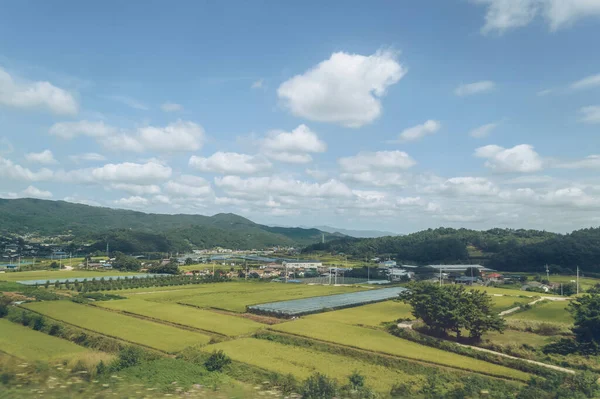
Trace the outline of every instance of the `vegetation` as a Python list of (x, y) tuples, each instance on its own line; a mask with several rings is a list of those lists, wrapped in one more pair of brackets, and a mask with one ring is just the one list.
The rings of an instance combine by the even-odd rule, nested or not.
[(40, 302), (27, 304), (25, 307), (54, 319), (108, 336), (167, 352), (176, 352), (188, 346), (207, 344), (211, 338), (203, 334), (184, 330), (162, 324), (139, 319), (89, 306), (77, 304), (69, 301), (56, 301), (54, 302)]
[(552, 323), (557, 323), (567, 325), (571, 325), (573, 321), (573, 318), (567, 310), (568, 303), (564, 301), (548, 301), (546, 302), (537, 304), (527, 310), (520, 312), (508, 315), (507, 318), (510, 319), (532, 321)]
[(225, 354), (222, 350), (214, 350), (211, 354), (207, 359), (205, 363), (206, 369), (210, 371), (221, 371), (227, 366), (231, 363), (231, 358)]
[(133, 257), (125, 255), (121, 252), (117, 251), (114, 254), (115, 259), (112, 264), (113, 268), (117, 270), (126, 271), (139, 271), (141, 267), (141, 262), (137, 259)]
[(236, 336), (251, 333), (263, 327), (261, 324), (245, 318), (222, 314), (206, 310), (198, 309), (176, 304), (151, 302), (140, 299), (130, 299), (123, 301), (116, 301), (100, 303), (97, 305), (107, 308), (161, 320), (180, 325), (204, 330), (230, 336)]
[(488, 331), (501, 331), (505, 328), (504, 321), (493, 309), (492, 299), (484, 292), (476, 290), (467, 290), (461, 285), (440, 285), (422, 282), (410, 285), (410, 289), (401, 294), (402, 300), (412, 306), (412, 315), (416, 318), (422, 320), (433, 334), (437, 336), (446, 336), (449, 331), (454, 332), (459, 340), (463, 331), (468, 331), (471, 339), (477, 341), (481, 339), (482, 335)]
[(400, 301), (386, 301), (381, 302), (329, 312), (314, 314), (304, 318), (312, 320), (336, 322), (352, 325), (358, 325), (375, 327), (379, 326), (383, 323), (394, 321), (400, 319), (407, 319), (412, 317), (410, 306)]

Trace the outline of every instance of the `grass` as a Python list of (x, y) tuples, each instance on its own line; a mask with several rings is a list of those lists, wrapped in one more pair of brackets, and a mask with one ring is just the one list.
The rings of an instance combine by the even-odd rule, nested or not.
[(347, 383), (347, 377), (356, 369), (366, 377), (366, 384), (379, 392), (389, 392), (394, 383), (405, 382), (420, 384), (422, 378), (408, 375), (396, 370), (358, 360), (352, 358), (299, 347), (286, 345), (275, 342), (251, 338), (245, 338), (237, 340), (224, 342), (204, 347), (203, 351), (210, 352), (214, 350), (222, 350), (234, 360), (249, 364), (266, 370), (284, 374), (290, 373), (299, 379), (304, 379), (317, 371), (336, 379), (343, 384)]
[(218, 333), (230, 336), (235, 336), (252, 333), (263, 327), (263, 325), (248, 319), (216, 313), (211, 311), (193, 308), (181, 305), (168, 303), (159, 303), (147, 301), (140, 299), (129, 299), (125, 300), (98, 302), (99, 306), (162, 320), (182, 325)]
[(0, 319), (0, 351), (4, 352), (21, 359), (33, 361), (38, 360), (51, 361), (55, 360), (70, 359), (75, 357), (84, 356), (93, 352), (87, 349), (65, 340), (51, 336), (11, 322), (5, 319)]
[(506, 329), (503, 333), (493, 332), (486, 333), (483, 338), (490, 341), (495, 344), (507, 346), (520, 346), (524, 344), (534, 347), (540, 347), (552, 341), (553, 337), (544, 337), (533, 333)]
[(413, 318), (411, 311), (411, 306), (399, 301), (385, 301), (379, 303), (371, 304), (340, 310), (307, 316), (306, 319), (320, 321), (332, 321), (352, 325), (363, 325), (376, 327), (385, 322), (394, 321), (401, 318)]
[(189, 331), (112, 312), (86, 305), (82, 305), (67, 301), (51, 301), (47, 302), (37, 302), (23, 305), (27, 308), (52, 318), (105, 335), (171, 353), (177, 352), (189, 346), (199, 345), (208, 343), (211, 338), (206, 335)]
[(493, 303), (493, 308), (496, 312), (500, 312), (506, 310), (516, 307), (516, 306), (532, 302), (532, 298), (520, 298), (512, 296), (491, 296)]
[[(583, 277), (579, 278), (580, 291), (584, 291), (590, 288), (599, 283), (600, 283), (600, 279), (589, 278)], [(563, 284), (567, 283), (576, 282), (577, 276), (554, 275), (550, 275), (550, 282), (555, 283), (563, 283)]]
[(0, 274), (0, 280), (11, 281), (34, 280), (45, 280), (62, 279), (79, 278), (77, 277), (86, 278), (98, 278), (112, 276), (128, 276), (137, 274), (141, 274), (139, 272), (133, 273), (114, 271), (113, 270), (101, 271), (71, 270), (58, 270), (54, 271), (48, 270), (44, 270), (40, 271), (11, 272)]
[(506, 317), (511, 319), (544, 322), (548, 322), (564, 324), (573, 324), (573, 319), (566, 309), (568, 302), (566, 301), (552, 301), (546, 303), (540, 304), (529, 310), (512, 314)]
[(475, 289), (481, 290), (486, 292), (491, 295), (498, 294), (511, 296), (515, 296), (519, 297), (520, 296), (533, 297), (542, 295), (545, 296), (555, 296), (551, 294), (544, 294), (533, 292), (519, 290), (513, 289), (502, 288), (492, 287), (472, 287)]
[(299, 335), (333, 343), (400, 357), (420, 361), (466, 370), (494, 376), (524, 381), (530, 378), (529, 374), (516, 370), (464, 356), (455, 354), (395, 337), (381, 330), (345, 325), (338, 323), (303, 319), (268, 327), (273, 330)]

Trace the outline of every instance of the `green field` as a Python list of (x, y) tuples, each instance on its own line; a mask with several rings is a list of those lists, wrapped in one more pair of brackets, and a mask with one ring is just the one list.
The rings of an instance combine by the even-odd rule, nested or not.
[(222, 309), (237, 312), (245, 312), (248, 305), (277, 301), (296, 299), (308, 297), (334, 294), (364, 290), (362, 287), (311, 286), (299, 284), (269, 283), (241, 282), (222, 283), (195, 285), (193, 289), (186, 289), (156, 290), (152, 288), (147, 288), (143, 290), (121, 290), (118, 294), (130, 297), (139, 296), (144, 299), (159, 302), (176, 302), (203, 308), (211, 308)]
[(230, 336), (236, 336), (251, 333), (263, 327), (264, 325), (245, 318), (221, 314), (206, 310), (198, 309), (182, 305), (167, 303), (160, 303), (147, 301), (140, 299), (129, 299), (125, 300), (98, 302), (97, 305), (111, 309), (122, 311), (166, 321), (173, 323), (209, 331)]
[(554, 338), (527, 332), (517, 331), (509, 329), (506, 329), (503, 333), (493, 332), (486, 333), (483, 338), (484, 340), (488, 340), (495, 344), (507, 346), (519, 346), (524, 344), (535, 347), (540, 347), (551, 342)]
[(567, 301), (551, 301), (543, 304), (535, 305), (532, 309), (525, 311), (512, 314), (506, 317), (513, 319), (542, 322), (549, 322), (565, 324), (573, 324), (573, 319), (569, 312), (566, 309), (569, 302)]
[(388, 393), (393, 385), (400, 382), (409, 382), (419, 385), (422, 378), (408, 375), (393, 369), (368, 363), (348, 357), (313, 350), (259, 339), (246, 338), (207, 346), (201, 349), (208, 352), (221, 349), (234, 360), (242, 362), (271, 371), (283, 374), (290, 373), (299, 379), (304, 379), (317, 371), (325, 374), (336, 379), (343, 384), (347, 383), (347, 378), (353, 371), (357, 370), (366, 377), (366, 384), (379, 392), (384, 392)]
[(527, 373), (464, 356), (426, 346), (393, 336), (382, 330), (339, 324), (341, 323), (311, 320), (307, 318), (271, 326), (269, 328), (273, 330), (299, 335), (320, 340), (362, 349), (445, 366), (501, 377), (524, 381), (526, 381), (531, 377)]
[(533, 292), (511, 289), (492, 287), (472, 287), (479, 290), (486, 291), (489, 295), (498, 294), (512, 296), (540, 297), (541, 295), (546, 296), (555, 296), (552, 294), (545, 294)]
[(5, 319), (0, 319), (0, 351), (25, 360), (40, 360), (51, 361), (69, 359), (92, 351), (65, 340), (48, 335), (11, 322)]
[[(595, 285), (600, 283), (600, 279), (580, 277), (579, 279), (580, 291), (589, 289)], [(563, 284), (567, 283), (576, 282), (577, 276), (551, 275), (550, 278), (550, 282), (555, 283), (563, 283)]]
[(167, 352), (171, 353), (176, 352), (190, 346), (206, 344), (211, 338), (206, 335), (132, 317), (85, 305), (81, 305), (68, 301), (32, 302), (23, 306), (27, 308), (58, 320), (102, 334)]
[(378, 303), (365, 305), (351, 308), (306, 316), (305, 318), (309, 320), (322, 321), (332, 321), (346, 324), (355, 325), (378, 326), (385, 322), (394, 321), (401, 318), (412, 318), (410, 305), (404, 303), (399, 301), (390, 301), (392, 300)]
[(139, 274), (139, 272), (135, 273), (120, 272), (111, 270), (103, 271), (68, 270), (57, 270), (55, 271), (44, 270), (40, 271), (9, 272), (0, 274), (0, 280), (11, 281), (34, 280), (44, 280), (82, 278), (98, 278), (110, 276), (127, 276)]
[(499, 296), (491, 295), (493, 303), (493, 309), (498, 312), (499, 312), (513, 308), (519, 305), (525, 304), (533, 301), (533, 298), (522, 298), (511, 296)]

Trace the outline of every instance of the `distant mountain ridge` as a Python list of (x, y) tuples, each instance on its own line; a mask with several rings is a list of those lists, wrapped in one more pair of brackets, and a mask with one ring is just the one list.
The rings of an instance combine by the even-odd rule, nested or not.
[(387, 236), (398, 236), (402, 235), (402, 234), (385, 231), (373, 230), (359, 230), (338, 228), (324, 225), (325, 226), (315, 226), (315, 228), (325, 232), (334, 233), (340, 233), (344, 235), (359, 238), (375, 238)]
[[(321, 241), (323, 233), (327, 241), (344, 236), (340, 234), (333, 234), (316, 229), (273, 227), (258, 224), (244, 217), (230, 213), (220, 213), (212, 216), (179, 214), (174, 215), (145, 213), (136, 211), (91, 206), (60, 201), (33, 199), (0, 199), (0, 232), (9, 233), (37, 233), (45, 235), (73, 234), (79, 242), (96, 242), (100, 244), (109, 241), (122, 246), (121, 250), (129, 252), (147, 252), (186, 251), (195, 248), (209, 248), (218, 246), (236, 249), (259, 249), (276, 246), (296, 246), (301, 247)], [(120, 250), (112, 244), (113, 250)]]

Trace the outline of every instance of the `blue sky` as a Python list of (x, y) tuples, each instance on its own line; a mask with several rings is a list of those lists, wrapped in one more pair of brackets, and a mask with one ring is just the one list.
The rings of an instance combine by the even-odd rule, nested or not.
[(262, 223), (285, 225), (321, 225), (406, 232), (437, 226), (540, 228), (561, 232), (600, 224), (600, 186), (600, 52), (595, 50), (600, 32), (600, 0), (434, 0), (415, 2), (224, 2), (109, 1), (101, 2), (5, 2), (0, 18), (0, 170), (0, 197), (37, 197), (153, 212), (210, 214), (232, 211)]

